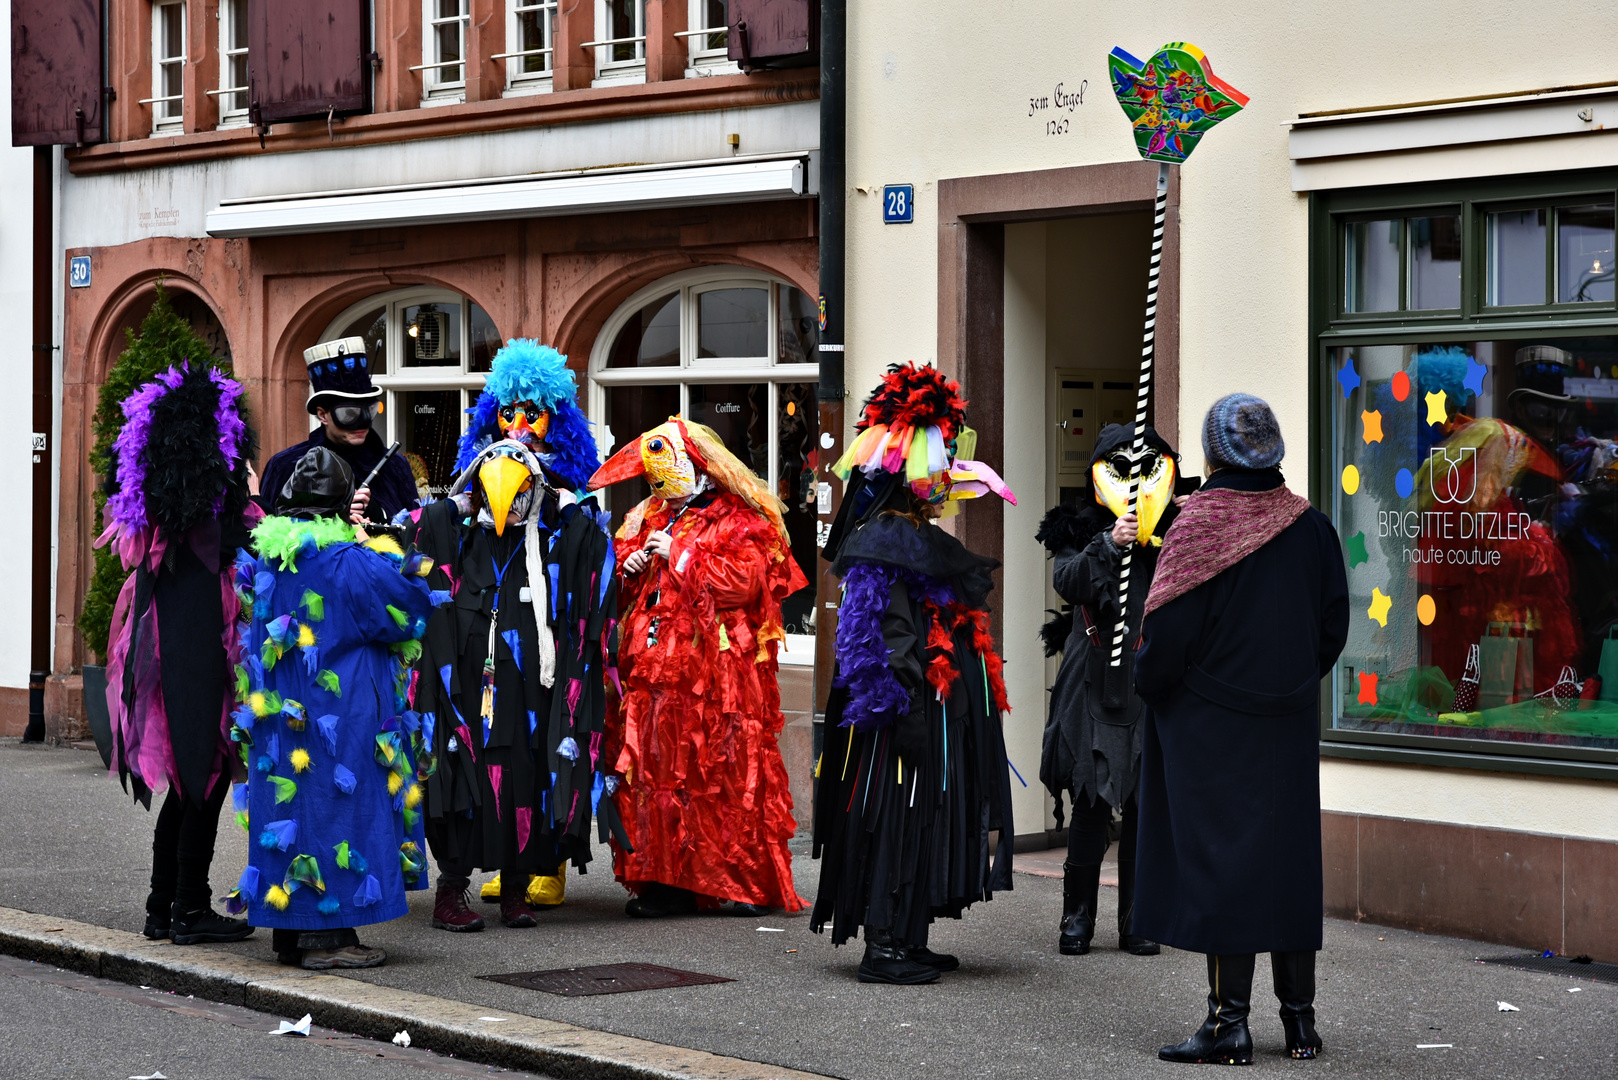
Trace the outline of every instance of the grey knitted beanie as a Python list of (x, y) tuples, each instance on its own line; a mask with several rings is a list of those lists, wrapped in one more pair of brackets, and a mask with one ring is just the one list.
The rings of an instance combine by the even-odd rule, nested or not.
[(1236, 393), (1221, 398), (1210, 407), (1203, 426), (1202, 442), (1205, 458), (1210, 469), (1223, 467), (1256, 470), (1272, 468), (1281, 462), (1285, 449), (1279, 425), (1269, 405), (1255, 395)]

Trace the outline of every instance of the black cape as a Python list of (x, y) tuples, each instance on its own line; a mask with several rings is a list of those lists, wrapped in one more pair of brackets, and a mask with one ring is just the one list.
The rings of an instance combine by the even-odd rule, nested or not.
[[(386, 448), (374, 430), (368, 432), (365, 442), (357, 447), (329, 442), (323, 426), (314, 430), (307, 440), (274, 454), (265, 465), (258, 500), (266, 513), (274, 513), (276, 499), (298, 462), (309, 449), (320, 446), (330, 449), (345, 461), (353, 473), (354, 482), (357, 487), (382, 458)], [(370, 487), (371, 499), (367, 511), (367, 520), (388, 524), (400, 511), (413, 509), (420, 505), (419, 495), (413, 474), (402, 448), (390, 458)]]
[[(864, 926), (881, 928), (906, 945), (925, 945), (929, 923), (936, 917), (958, 918), (969, 904), (1010, 888), (1013, 829), (1008, 767), (1000, 716), (969, 627), (957, 626), (951, 634), (959, 676), (943, 703), (923, 675), (932, 653), (926, 645), (934, 617), (902, 580), (891, 587), (881, 629), (895, 674), (910, 696), (911, 712), (870, 733), (843, 726), (848, 689), (834, 685), (827, 708), (823, 754), (817, 776), (813, 854), (821, 860), (821, 876), (810, 927), (819, 933), (830, 921), (834, 945), (844, 943)], [(875, 514), (841, 538), (834, 570), (842, 577), (858, 564), (894, 568), (950, 585), (958, 602), (984, 612), (996, 561), (975, 555), (939, 528), (894, 515)], [(989, 838), (994, 830), (1000, 834), (991, 864)]]
[[(437, 609), (429, 622), (418, 667), (414, 708), (432, 720), (433, 771), (425, 790), (427, 840), (441, 864), (552, 875), (567, 860), (582, 871), (591, 858), (590, 823), (598, 803), (602, 831), (619, 828), (611, 799), (604, 799), (592, 751), (599, 747), (606, 712), (602, 634), (616, 614), (616, 588), (611, 575), (611, 539), (593, 517), (595, 499), (560, 507), (555, 491), (546, 490), (540, 534), (549, 583), (556, 662), (554, 686), (545, 688), (540, 677), (538, 626), (531, 601), (522, 527), (509, 527), (503, 536), (471, 521), (448, 499), (424, 508), (408, 539), (437, 563), (428, 580), (434, 589), (454, 589), (454, 602)], [(482, 684), (491, 620), (496, 618), (493, 723), (486, 736), (481, 719)]]
[[(1136, 664), (1136, 689), (1147, 705), (1138, 805), (1137, 895), (1130, 932), (1181, 949), (1214, 955), (1321, 949), (1323, 906), (1319, 765), (1319, 680), (1331, 671), (1346, 641), (1349, 615), (1346, 575), (1338, 535), (1326, 516), (1311, 508), (1270, 542), (1212, 579), (1149, 614)], [(1279, 471), (1250, 472), (1227, 470), (1210, 477), (1203, 490), (1226, 486), (1261, 491), (1281, 484)]]

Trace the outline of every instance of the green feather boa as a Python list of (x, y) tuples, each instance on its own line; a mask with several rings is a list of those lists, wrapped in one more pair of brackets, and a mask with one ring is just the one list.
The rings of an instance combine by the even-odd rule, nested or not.
[(279, 560), (281, 570), (291, 569), (296, 572), (295, 557), (301, 551), (306, 537), (312, 537), (318, 550), (336, 543), (352, 542), (356, 539), (353, 525), (334, 517), (323, 517), (311, 519), (272, 516), (264, 519), (252, 532), (254, 546), (261, 558)]

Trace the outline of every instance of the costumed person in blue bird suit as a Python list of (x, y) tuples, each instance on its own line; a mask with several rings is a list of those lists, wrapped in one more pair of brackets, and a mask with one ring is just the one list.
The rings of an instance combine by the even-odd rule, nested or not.
[(257, 558), (244, 555), (237, 565), (236, 583), (246, 627), (236, 681), (239, 702), (232, 733), (249, 765), (248, 782), (235, 791), (251, 841), (248, 867), (226, 901), (233, 910), (246, 910), (253, 925), (274, 928), (273, 945), (281, 962), (315, 970), (376, 967), (385, 961), (384, 950), (359, 945), (355, 927), (398, 918), (407, 912), (406, 890), (425, 888), (421, 777), (432, 765), (421, 744), (420, 718), (406, 708), (407, 683), (432, 602), (423, 574), (428, 562), (414, 552), (407, 558), (389, 536), (361, 542), (345, 514), (353, 499), (354, 478), (345, 462), (326, 447), (310, 448), (276, 497), (276, 513), (252, 532)]
[(1286, 448), (1271, 407), (1252, 395), (1234, 394), (1216, 401), (1204, 419), (1203, 448), (1210, 473), (1199, 492), (1188, 497), (1165, 538), (1145, 608), (1142, 643), (1135, 665), (1137, 691), (1147, 704), (1139, 796), (1138, 893), (1130, 932), (1175, 948), (1207, 954), (1208, 1016), (1200, 1031), (1158, 1054), (1167, 1061), (1248, 1064), (1254, 1055), (1248, 1021), (1256, 952), (1270, 952), (1286, 1047), (1292, 1058), (1315, 1058), (1322, 1046), (1314, 1025), (1315, 962), (1323, 940), (1322, 848), (1319, 785), (1319, 682), (1335, 665), (1349, 633), (1348, 592), (1340, 539), (1328, 518), (1286, 487), (1279, 466)]
[[(974, 554), (934, 523), (951, 500), (997, 495), (1015, 504), (1015, 497), (989, 466), (970, 460), (977, 437), (967, 426), (958, 387), (931, 367), (894, 366), (866, 404), (854, 440), (834, 470), (849, 484), (824, 552), (843, 581), (823, 754), (817, 766), (813, 852), (823, 863), (810, 927), (818, 934), (830, 921), (834, 946), (863, 930), (867, 946), (857, 974), (860, 982), (910, 984), (931, 982), (959, 966), (957, 958), (927, 948), (930, 923), (938, 917), (960, 918), (967, 906), (1010, 888), (1013, 827), (1009, 772), (1000, 716), (1008, 710), (1001, 663), (989, 629), (988, 598), (997, 561)], [(990, 864), (991, 830), (1000, 836)]]
[[(1055, 799), (1057, 825), (1062, 823), (1064, 793), (1072, 800), (1058, 948), (1063, 955), (1088, 954), (1096, 928), (1101, 867), (1109, 846), (1109, 828), (1114, 809), (1123, 816), (1118, 851), (1118, 947), (1136, 955), (1156, 955), (1160, 947), (1128, 931), (1135, 893), (1137, 794), (1144, 703), (1133, 693), (1133, 647), (1126, 648), (1119, 669), (1110, 669), (1110, 645), (1119, 614), (1118, 583), (1124, 552), (1134, 545), (1127, 631), (1129, 646), (1135, 644), (1162, 537), (1173, 520), (1178, 458), (1152, 427), (1145, 430), (1145, 455), (1139, 478), (1138, 514), (1128, 512), (1134, 425), (1109, 424), (1099, 432), (1090, 462), (1093, 501), (1059, 504), (1047, 513), (1035, 538), (1052, 553), (1054, 588), (1068, 606), (1041, 629), (1046, 655), (1063, 657), (1052, 690), (1041, 756), (1041, 780)], [(1117, 693), (1107, 694), (1109, 677)]]
[(440, 871), (432, 925), (450, 931), (481, 931), (485, 922), (468, 905), (471, 874), (480, 869), (500, 872), (494, 890), (503, 926), (517, 928), (537, 926), (533, 908), (561, 903), (566, 862), (583, 871), (591, 856), (590, 822), (598, 812), (602, 833), (621, 830), (598, 767), (605, 710), (604, 640), (612, 633), (616, 596), (609, 518), (593, 497), (577, 497), (598, 463), (594, 440), (575, 400), (576, 386), (562, 355), (531, 340), (513, 339), (497, 353), (461, 446), (461, 472), (448, 497), (411, 516), (410, 540), (438, 563), (430, 581), (455, 597), (431, 619), (416, 680), (414, 701), (439, 764), (426, 789), (428, 839)]
[[(365, 340), (357, 336), (323, 342), (304, 351), (310, 390), (306, 408), (321, 424), (304, 441), (273, 455), (265, 465), (259, 501), (265, 512), (272, 512), (280, 491), (308, 450), (321, 445), (342, 458), (356, 478), (365, 479), (388, 452), (373, 426), (384, 392), (372, 384)], [(368, 488), (359, 489), (346, 517), (353, 523), (386, 523), (419, 506), (419, 493), (410, 465), (402, 454), (394, 453)]]
[(109, 526), (97, 544), (111, 543), (130, 573), (116, 601), (107, 660), (107, 698), (114, 740), (111, 768), (148, 810), (153, 792), (168, 788), (153, 836), (153, 867), (144, 932), (149, 939), (171, 938), (176, 945), (242, 940), (253, 932), (248, 922), (215, 913), (208, 878), (221, 811), (236, 760), (229, 743), (231, 670), (240, 653), (237, 600), (231, 585), (232, 564), (261, 513), (250, 500), (248, 463), (256, 451), (239, 384), (206, 364), (188, 364), (164, 371), (121, 403), (126, 422), (115, 443), (106, 514)]

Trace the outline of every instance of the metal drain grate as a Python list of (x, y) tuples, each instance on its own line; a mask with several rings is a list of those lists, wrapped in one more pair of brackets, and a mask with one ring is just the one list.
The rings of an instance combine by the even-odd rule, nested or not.
[(1554, 975), (1618, 984), (1618, 965), (1590, 961), (1588, 957), (1574, 958), (1558, 956), (1549, 957), (1537, 954), (1525, 954), (1494, 958), (1480, 959), (1480, 963)]
[(624, 963), (572, 968), (482, 976), (486, 980), (568, 997), (588, 996), (731, 982), (733, 979), (642, 963)]

